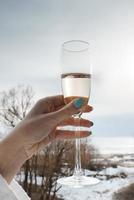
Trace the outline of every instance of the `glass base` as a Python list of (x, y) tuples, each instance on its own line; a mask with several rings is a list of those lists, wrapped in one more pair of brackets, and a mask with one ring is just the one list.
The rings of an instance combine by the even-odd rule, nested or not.
[(58, 182), (59, 184), (68, 186), (77, 188), (82, 187), (88, 186), (95, 185), (101, 182), (100, 181), (100, 180), (96, 178), (92, 177), (82, 176), (77, 176), (73, 175), (73, 176), (61, 178), (57, 180), (57, 184)]

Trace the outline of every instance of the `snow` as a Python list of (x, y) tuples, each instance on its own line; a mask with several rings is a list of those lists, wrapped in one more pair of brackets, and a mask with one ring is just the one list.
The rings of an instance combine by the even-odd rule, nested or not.
[(134, 177), (130, 177), (125, 179), (117, 178), (112, 179), (108, 180), (104, 180), (102, 181), (97, 185), (88, 187), (80, 188), (71, 188), (64, 186), (63, 185), (59, 192), (58, 190), (58, 196), (64, 198), (64, 200), (101, 200), (103, 197), (103, 200), (112, 200), (112, 196), (114, 192), (117, 192), (117, 190), (128, 185), (132, 183), (134, 183)]
[[(60, 190), (58, 192), (58, 196), (64, 199), (65, 200), (107, 200), (112, 200), (112, 195), (113, 197), (114, 192), (116, 192), (120, 189), (131, 184), (132, 183), (134, 183), (134, 168), (131, 168), (118, 166), (117, 168), (113, 168), (111, 167), (104, 169), (98, 173), (100, 174), (98, 175), (107, 176), (105, 175), (113, 176), (117, 176), (119, 177), (108, 179), (110, 180), (106, 180), (106, 177), (103, 181), (102, 179), (99, 184), (94, 186), (88, 186), (81, 188), (71, 188), (66, 186), (62, 186)], [(94, 175), (97, 173), (86, 170), (86, 175)], [(120, 178), (120, 173), (124, 173), (128, 176), (125, 178)]]
[(105, 169), (100, 172), (99, 175), (103, 175), (114, 176), (120, 176), (121, 173), (126, 173), (125, 169), (124, 169), (120, 167), (115, 168), (109, 167)]
[[(63, 186), (61, 188), (58, 192), (57, 195), (65, 200), (108, 200), (112, 200), (112, 195), (113, 197), (114, 192), (116, 192), (120, 189), (131, 184), (132, 183), (134, 183), (134, 168), (118, 166), (117, 168), (109, 167), (100, 171), (100, 172), (95, 171), (85, 170), (85, 175), (88, 176), (97, 176), (97, 178), (101, 177), (100, 182), (98, 185), (91, 186), (87, 186), (82, 188), (78, 188)], [(24, 179), (24, 172), (21, 172), (21, 174), (16, 177), (16, 180), (20, 181), (20, 176), (21, 175), (21, 180), (22, 182)], [(37, 176), (37, 185), (41, 185), (42, 179), (41, 177)], [(121, 178), (120, 175), (122, 173), (126, 174), (127, 177), (125, 178)], [(111, 176), (111, 178), (107, 180), (106, 176)], [(33, 178), (33, 183), (34, 185), (35, 181)], [(112, 178), (112, 176), (115, 176), (115, 178)]]
[[(124, 172), (125, 173), (129, 176), (134, 176), (134, 167), (130, 168), (132, 167), (121, 167), (119, 166), (118, 168), (123, 170)], [(133, 162), (133, 164), (134, 164), (134, 163)]]
[[(25, 176), (23, 171), (20, 172), (22, 173), (17, 174), (15, 178), (17, 182), (18, 181), (19, 183), (19, 181), (22, 182), (24, 181)], [(38, 176), (36, 177), (37, 185), (42, 185), (42, 177)], [(30, 183), (31, 182), (30, 177), (29, 175), (28, 177), (28, 183)], [(32, 182), (32, 184), (35, 184), (35, 180), (33, 177)]]

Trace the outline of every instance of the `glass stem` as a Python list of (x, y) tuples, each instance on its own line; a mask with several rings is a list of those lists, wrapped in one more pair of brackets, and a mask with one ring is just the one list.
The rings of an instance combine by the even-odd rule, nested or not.
[(79, 126), (76, 126), (75, 129), (76, 138), (75, 145), (75, 165), (74, 172), (74, 176), (78, 176), (77, 177), (82, 175), (81, 160), (81, 146), (80, 148), (81, 144), (81, 139), (79, 138), (80, 134), (80, 122), (81, 114), (83, 113), (80, 113), (74, 116), (74, 120), (79, 119)]

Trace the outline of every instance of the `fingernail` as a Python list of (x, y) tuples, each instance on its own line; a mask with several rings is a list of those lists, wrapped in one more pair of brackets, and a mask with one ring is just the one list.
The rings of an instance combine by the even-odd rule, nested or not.
[(93, 134), (92, 133), (90, 130), (89, 135), (89, 136)]
[(90, 106), (91, 111), (94, 109), (92, 108), (94, 107)]
[(90, 121), (92, 127), (94, 124), (94, 123)]
[(76, 108), (81, 108), (84, 104), (84, 100), (81, 96), (80, 98), (75, 100), (73, 103)]

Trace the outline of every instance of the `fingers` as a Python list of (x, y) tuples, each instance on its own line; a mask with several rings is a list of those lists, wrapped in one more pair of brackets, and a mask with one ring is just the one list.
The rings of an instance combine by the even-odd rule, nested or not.
[[(63, 95), (54, 95), (56, 96), (51, 96), (44, 98), (44, 101), (48, 101), (49, 103), (54, 105), (54, 107), (59, 107), (57, 106), (65, 105), (64, 100), (64, 99)], [(43, 99), (42, 98), (42, 100), (43, 100)]]
[[(92, 111), (93, 109), (93, 107), (89, 105), (86, 105), (82, 110), (83, 113), (87, 113)], [(58, 110), (59, 110), (65, 106), (66, 105), (60, 105), (60, 106), (55, 109)]]
[(89, 105), (86, 105), (82, 110), (82, 112), (87, 113), (87, 112), (91, 112), (93, 109), (93, 107)]
[(62, 108), (54, 113), (53, 114), (55, 118), (56, 118), (58, 123), (57, 124), (62, 121), (69, 118), (70, 117), (75, 114), (79, 114), (77, 113), (81, 112), (82, 108), (84, 108), (85, 104), (86, 106), (87, 101), (83, 98), (78, 98), (72, 101), (68, 104), (66, 105)]
[(81, 131), (78, 133), (74, 132), (76, 131), (61, 130), (56, 130), (55, 135), (55, 139), (62, 140), (63, 139), (67, 139), (82, 138), (87, 137), (91, 135), (91, 132), (87, 131)]
[(37, 101), (37, 103), (35, 105), (27, 115), (26, 118), (27, 118), (40, 114), (52, 112), (57, 110), (57, 107), (61, 107), (61, 106), (63, 107), (65, 105), (63, 95), (58, 95), (54, 96), (51, 96), (43, 98)]
[(78, 126), (89, 127), (93, 126), (93, 122), (90, 121), (86, 119), (80, 118), (82, 119), (76, 119), (75, 117), (75, 119), (71, 117), (72, 118), (69, 118), (59, 123), (60, 126), (68, 126), (66, 125)]
[(80, 131), (77, 135), (75, 131), (61, 130), (55, 130), (54, 136), (53, 134), (50, 138), (49, 136), (45, 138), (40, 142), (38, 144), (37, 152), (41, 151), (44, 147), (53, 141), (56, 140), (72, 139), (79, 138), (84, 138), (90, 136), (92, 133), (88, 131)]
[[(27, 115), (26, 118), (29, 118), (36, 115), (40, 114), (53, 112), (58, 111), (63, 111), (61, 110), (68, 107), (69, 108), (70, 104), (70, 103), (66, 105), (65, 106), (63, 95), (57, 95), (55, 96), (50, 96), (39, 100)], [(71, 109), (71, 106), (69, 110), (68, 108), (68, 115), (66, 116), (71, 116), (73, 114), (77, 113), (77, 110), (78, 110), (79, 113), (80, 109), (77, 108), (76, 110), (74, 106), (73, 105)], [(83, 105), (81, 109), (82, 112), (90, 112), (92, 109), (92, 107), (88, 105)], [(73, 112), (69, 112), (70, 109)], [(65, 118), (65, 115), (64, 116)]]
[[(58, 110), (64, 107), (65, 106), (64, 99), (63, 95), (56, 95), (54, 96), (45, 97), (45, 98), (38, 100), (40, 101), (38, 101), (40, 105), (41, 103), (43, 107), (43, 105), (46, 106), (46, 103), (53, 106), (55, 109), (56, 110)], [(89, 112), (93, 110), (94, 109), (90, 106), (88, 105), (84, 105), (86, 106), (81, 110), (84, 112)], [(87, 102), (86, 100), (85, 102)], [(44, 109), (46, 109), (45, 107)]]
[(63, 95), (58, 95), (56, 96), (50, 96), (40, 100), (39, 103), (42, 110), (42, 113), (48, 113), (53, 112), (57, 110), (57, 107), (63, 106), (65, 105)]

